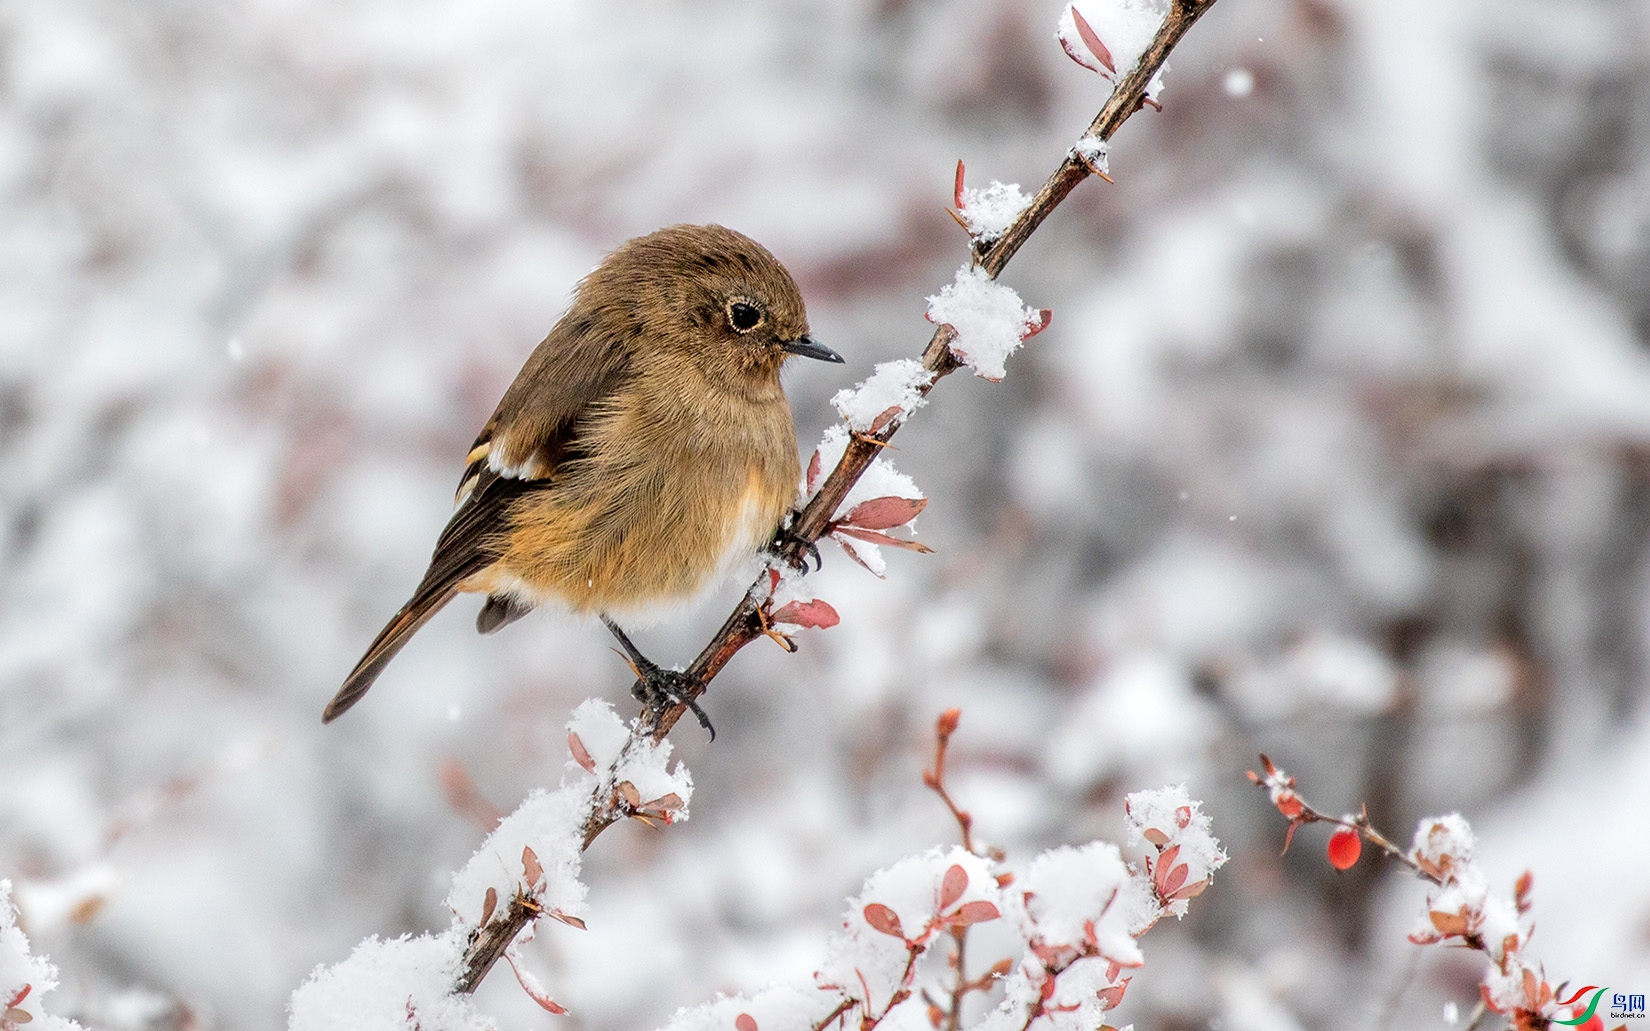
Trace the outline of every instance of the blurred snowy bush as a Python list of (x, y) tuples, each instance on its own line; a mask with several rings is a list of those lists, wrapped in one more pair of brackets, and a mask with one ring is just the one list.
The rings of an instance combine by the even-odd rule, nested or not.
[[(661, 836), (631, 825), (606, 834), (586, 865), (593, 923), (575, 942), (548, 932), (525, 951), (587, 1027), (661, 1027), (677, 1006), (808, 970), (863, 875), (946, 836), (915, 774), (935, 711), (967, 708), (952, 774), (981, 823), (1017, 854), (1118, 832), (1122, 786), (1184, 780), (1218, 818), (1233, 862), (1185, 924), (1164, 927), (1118, 1018), (1160, 1028), (1364, 1027), (1390, 1003), (1393, 1026), (1426, 1026), (1446, 998), (1470, 1006), (1479, 970), (1440, 956), (1408, 966), (1410, 903), (1380, 908), (1374, 862), (1337, 877), (1314, 857), (1277, 859), (1272, 815), (1240, 778), (1258, 748), (1392, 827), (1440, 810), (1470, 815), (1495, 884), (1532, 867), (1542, 897), (1542, 956), (1593, 982), (1649, 984), (1650, 889), (1637, 869), (1650, 768), (1645, 711), (1650, 591), (1650, 5), (1643, 0), (1222, 1), (1176, 53), (1161, 112), (1131, 120), (1107, 155), (1116, 186), (1086, 183), (1004, 276), (1057, 317), (1013, 358), (1002, 385), (954, 376), (901, 436), (899, 464), (929, 495), (921, 532), (937, 556), (889, 553), (886, 582), (833, 555), (808, 585), (843, 617), (791, 658), (759, 641), (706, 698), (721, 737), (677, 741), (699, 782), (694, 821)], [(376, 0), (20, 0), (0, 8), (0, 861), (31, 940), (61, 971), (51, 1011), (97, 1028), (280, 1027), (291, 987), (362, 940), (444, 927), (447, 877), (477, 846), (476, 797), (504, 810), (561, 769), (566, 713), (587, 694), (621, 699), (627, 678), (600, 630), (546, 613), (484, 640), (457, 610), (428, 627), (361, 710), (323, 732), (319, 707), (422, 569), (474, 431), (584, 271), (622, 239), (674, 221), (723, 221), (764, 240), (800, 277), (818, 336), (849, 357), (850, 370), (798, 369), (790, 383), (804, 446), (835, 420), (829, 397), (927, 340), (923, 298), (951, 279), (967, 240), (944, 211), (959, 156), (975, 178), (1035, 185), (1088, 123), (1104, 83), (1070, 63), (1053, 37), (1058, 0), (788, 0), (779, 4)], [(651, 635), (643, 647), (684, 661), (725, 613), (720, 602)], [(477, 1003), (510, 1027), (546, 1020), (508, 977), (491, 979)]]

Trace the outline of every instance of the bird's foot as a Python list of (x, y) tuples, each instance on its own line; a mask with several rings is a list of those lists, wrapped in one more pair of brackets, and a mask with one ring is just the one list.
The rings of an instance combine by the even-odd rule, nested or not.
[(680, 706), (691, 712), (714, 742), (716, 732), (703, 709), (696, 700), (698, 695), (703, 693), (704, 685), (700, 679), (686, 672), (662, 668), (644, 659), (642, 663), (631, 662), (637, 674), (637, 681), (632, 690), (633, 696), (646, 707), (649, 717), (655, 724), (671, 709)]
[(776, 532), (769, 549), (805, 575), (810, 571), (808, 560), (812, 559), (815, 571), (822, 567), (822, 556), (817, 543), (802, 536), (795, 531), (795, 512)]
[(705, 691), (705, 684), (698, 676), (682, 671), (665, 669), (645, 657), (616, 623), (604, 614), (600, 617), (622, 648), (621, 654), (638, 679), (632, 691), (634, 697), (645, 706), (648, 719), (656, 726), (671, 709), (681, 706), (693, 714), (714, 742), (716, 732), (696, 698)]

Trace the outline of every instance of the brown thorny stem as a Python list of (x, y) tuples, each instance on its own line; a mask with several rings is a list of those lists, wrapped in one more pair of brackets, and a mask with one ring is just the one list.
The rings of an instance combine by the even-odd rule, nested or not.
[[(776, 549), (781, 559), (796, 564), (803, 560), (806, 542), (815, 542), (825, 535), (840, 504), (901, 423), (897, 420), (879, 432), (853, 435), (841, 460), (790, 526), (791, 537)], [(1163, 24), (1133, 70), (1120, 81), (1084, 134), (1105, 141), (1143, 105), (1147, 86), (1178, 42), (1215, 0), (1173, 0)], [(995, 278), (1048, 216), (1093, 170), (1072, 150), (1050, 176), (1027, 207), (989, 247), (973, 247), (973, 263)], [(543, 912), (529, 896), (519, 892), (471, 936), (455, 991), (472, 993), (520, 932)], [(738, 605), (706, 647), (686, 670), (698, 685), (688, 693), (695, 699), (740, 649), (762, 635), (759, 582)], [(584, 826), (585, 849), (603, 830), (630, 814), (609, 778), (597, 787), (591, 814)], [(921, 360), (934, 379), (920, 390), (925, 397), (936, 382), (961, 366), (950, 350), (955, 331), (943, 325), (936, 329), (923, 352)], [(686, 710), (686, 698), (661, 714), (655, 723), (641, 726), (641, 736), (661, 742)]]

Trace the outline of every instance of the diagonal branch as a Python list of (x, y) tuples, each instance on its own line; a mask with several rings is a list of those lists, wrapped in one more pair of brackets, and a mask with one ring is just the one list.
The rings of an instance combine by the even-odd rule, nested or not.
[[(786, 537), (775, 546), (780, 560), (799, 565), (809, 545), (819, 540), (847, 495), (901, 423), (897, 420), (875, 433), (853, 434), (840, 461), (794, 520)], [(1083, 135), (1105, 141), (1134, 113), (1146, 105), (1146, 89), (1180, 39), (1216, 0), (1172, 0), (1167, 16), (1133, 71), (1116, 83), (1111, 95)], [(765, 572), (686, 671), (698, 685), (688, 697), (661, 714), (653, 724), (641, 723), (637, 734), (661, 741), (710, 682), (743, 647), (764, 634), (759, 612), (767, 578)], [(1051, 212), (1094, 170), (1074, 148), (1061, 162), (1022, 212), (992, 244), (973, 248), (972, 261), (995, 279)], [(459, 993), (472, 993), (518, 934), (542, 912), (530, 899), (519, 896), (472, 933), (456, 988)], [(937, 382), (961, 366), (950, 348), (956, 333), (947, 325), (938, 326), (922, 353), (922, 364), (934, 377), (919, 389), (925, 397)], [(610, 776), (596, 792), (583, 830), (586, 848), (609, 826), (628, 815), (622, 802), (612, 793)]]

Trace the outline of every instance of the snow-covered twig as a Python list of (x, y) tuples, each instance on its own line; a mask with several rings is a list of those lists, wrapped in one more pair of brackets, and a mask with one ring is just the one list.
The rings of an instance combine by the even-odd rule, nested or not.
[[(912, 855), (871, 876), (849, 906), (811, 987), (776, 987), (749, 997), (735, 996), (679, 1012), (663, 1031), (823, 1031), (827, 1028), (928, 1027), (962, 1031), (962, 999), (975, 992), (1002, 990), (998, 1003), (968, 1027), (980, 1031), (1111, 1031), (1105, 1015), (1121, 1003), (1132, 973), (1145, 961), (1137, 940), (1166, 915), (1183, 916), (1189, 899), (1201, 893), (1227, 857), (1209, 831), (1209, 822), (1181, 785), (1130, 794), (1126, 802), (1132, 841), (1150, 845), (1142, 865), (1126, 863), (1116, 845), (1100, 842), (1050, 849), (1016, 872), (1003, 867), (1003, 857), (959, 846)], [(999, 923), (1011, 932), (1012, 950), (975, 978), (965, 976), (961, 948), (972, 926)], [(943, 787), (944, 751), (959, 719), (956, 709), (938, 718), (936, 765), (923, 776), (971, 839), (971, 820)], [(948, 938), (954, 943), (946, 977), (921, 960)]]
[[(1605, 990), (1590, 985), (1563, 999), (1565, 984), (1550, 984), (1542, 966), (1525, 954), (1533, 929), (1532, 875), (1527, 871), (1517, 879), (1511, 898), (1492, 892), (1475, 856), (1477, 841), (1468, 823), (1459, 813), (1421, 819), (1411, 849), (1403, 850), (1373, 826), (1365, 809), (1354, 816), (1332, 817), (1312, 806), (1297, 789), (1295, 780), (1262, 754), (1263, 775), (1249, 771), (1250, 780), (1267, 792), (1272, 803), (1289, 821), (1285, 850), (1299, 827), (1320, 822), (1338, 826), (1328, 845), (1328, 860), (1338, 869), (1346, 870), (1358, 861), (1361, 841), (1367, 841), (1429, 883), (1425, 912), (1408, 938), (1417, 945), (1452, 943), (1484, 953), (1489, 963), (1480, 985), (1479, 1013), (1469, 1022), (1474, 1025), (1486, 1010), (1505, 1016), (1514, 1031), (1543, 1031), (1555, 1023), (1578, 1025), (1587, 1031), (1603, 1028), (1603, 1021), (1595, 1011)], [(1575, 1011), (1572, 1019), (1562, 1020), (1556, 1015), (1565, 1007)]]
[(509, 962), (522, 988), (543, 1010), (564, 1013), (514, 949), (532, 937), (533, 922), (543, 915), (581, 930), (586, 889), (580, 878), (582, 854), (592, 836), (591, 828), (630, 818), (661, 826), (686, 818), (693, 782), (682, 764), (670, 764), (671, 744), (654, 740), (622, 721), (605, 701), (588, 700), (574, 712), (567, 726), (570, 762), (557, 791), (534, 791), (515, 811), (502, 819), (468, 863), (456, 873), (446, 902), (454, 917), (446, 931), (386, 941), (370, 938), (341, 963), (317, 969), (291, 998), (290, 1031), (353, 1031), (374, 1027), (418, 1027), (428, 1031), (478, 1031), (491, 1026), (468, 999), (485, 971), (467, 965), (469, 955), (494, 949)]

